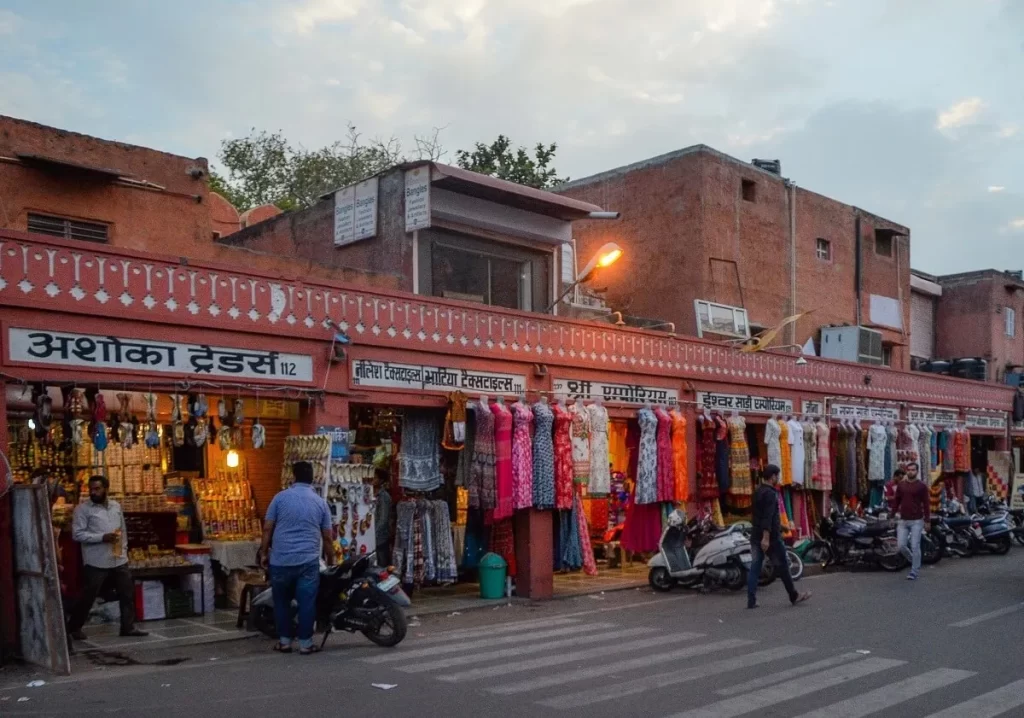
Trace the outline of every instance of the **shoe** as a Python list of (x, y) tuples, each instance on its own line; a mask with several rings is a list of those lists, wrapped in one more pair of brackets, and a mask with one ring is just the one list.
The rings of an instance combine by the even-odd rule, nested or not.
[(911, 581), (915, 581), (918, 577), (918, 573), (913, 571), (907, 576), (907, 580)]
[(148, 632), (137, 629), (133, 629), (129, 631), (122, 631), (119, 635), (122, 637), (145, 637), (149, 635)]
[(87, 636), (83, 631), (79, 630), (78, 631), (74, 631), (70, 633), (71, 636), (74, 640), (83, 641), (89, 640)]
[(759, 607), (759, 604), (756, 602), (752, 603), (748, 603), (747, 609), (755, 609)]

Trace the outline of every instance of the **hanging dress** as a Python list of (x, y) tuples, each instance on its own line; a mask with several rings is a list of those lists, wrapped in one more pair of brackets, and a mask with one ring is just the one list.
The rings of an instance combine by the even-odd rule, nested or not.
[(832, 467), (830, 447), (830, 435), (829, 426), (824, 420), (820, 420), (815, 427), (817, 447), (817, 489), (824, 491), (831, 491), (833, 484)]
[(496, 505), (495, 486), (495, 455), (494, 432), (494, 416), (489, 407), (479, 402), (474, 402), (469, 406), (473, 411), (476, 428), (474, 440), (474, 454), (471, 469), (469, 492), (469, 507), (492, 511)]
[(722, 414), (714, 414), (715, 428), (715, 449), (716, 475), (720, 498), (727, 495), (731, 483), (730, 470), (729, 426)]
[(789, 441), (791, 449), (791, 468), (792, 484), (799, 486), (803, 486), (805, 482), (805, 447), (803, 431), (803, 425), (798, 421), (794, 419), (786, 423), (789, 430)]
[(533, 506), (538, 509), (553, 509), (555, 504), (555, 480), (553, 434), (554, 415), (549, 405), (545, 402), (536, 402), (532, 408), (534, 419), (533, 452)]
[(767, 451), (767, 463), (775, 466), (781, 468), (782, 461), (781, 454), (781, 435), (780, 422), (773, 417), (769, 419), (766, 425), (764, 439)]
[(715, 440), (716, 426), (714, 421), (710, 416), (702, 414), (698, 419), (698, 437), (699, 441), (698, 452), (700, 459), (700, 465), (698, 469), (697, 484), (697, 499), (701, 501), (719, 499), (719, 489), (716, 477), (715, 460)]
[(657, 440), (658, 418), (650, 408), (641, 408), (638, 413), (638, 420), (641, 434), (640, 439), (638, 465), (636, 483), (636, 504), (643, 504), (654, 503), (658, 501), (658, 482), (657, 467), (658, 461)]
[(552, 409), (554, 416), (554, 442), (555, 508), (566, 510), (571, 509), (573, 492), (573, 470), (571, 428), (573, 417), (569, 410), (557, 403)]
[(746, 437), (746, 421), (740, 416), (729, 418), (731, 469), (731, 482), (729, 492), (734, 498), (733, 505), (742, 508), (748, 507), (753, 490), (750, 467), (750, 452)]
[(865, 500), (869, 496), (870, 492), (870, 488), (868, 478), (868, 464), (867, 447), (869, 430), (865, 428), (858, 428), (856, 437), (857, 447), (857, 465), (858, 487), (858, 496)]
[(674, 466), (675, 490), (675, 501), (684, 502), (690, 499), (687, 447), (687, 420), (680, 411), (674, 410), (670, 413), (672, 420), (672, 450)]
[(513, 508), (517, 510), (529, 508), (533, 505), (533, 445), (531, 437), (531, 431), (534, 420), (533, 412), (527, 405), (521, 402), (517, 402), (512, 405), (513, 421), (512, 458)]
[(656, 439), (658, 456), (657, 469), (657, 492), (659, 501), (675, 501), (674, 457), (672, 453), (671, 432), (671, 418), (667, 411), (660, 408), (654, 411), (658, 421)]
[(609, 418), (607, 410), (604, 406), (595, 403), (588, 406), (587, 411), (590, 417), (590, 475), (588, 491), (591, 496), (604, 496), (610, 492), (611, 477), (609, 447)]
[(780, 437), (781, 459), (780, 465), (781, 473), (781, 485), (786, 486), (792, 484), (792, 466), (791, 462), (792, 450), (789, 425), (787, 421), (779, 421)]
[(868, 431), (868, 481), (873, 482), (883, 482), (887, 480), (885, 470), (885, 455), (887, 439), (887, 429), (879, 423), (874, 423)]
[(805, 486), (812, 489), (816, 484), (816, 476), (817, 462), (816, 455), (817, 451), (816, 432), (814, 422), (807, 421), (800, 423), (803, 430), (804, 446), (804, 470)]
[(511, 517), (513, 513), (512, 439), (513, 423), (513, 415), (509, 408), (502, 403), (497, 402), (491, 405), (491, 410), (495, 418), (495, 473), (496, 501), (494, 515), (496, 521)]
[(860, 431), (854, 426), (847, 427), (846, 440), (846, 462), (847, 496), (856, 497), (858, 489), (857, 470), (857, 437)]
[(590, 438), (591, 430), (590, 415), (583, 403), (577, 403), (568, 408), (572, 415), (571, 430), (571, 437), (573, 472), (573, 482), (580, 484), (589, 482), (591, 467)]

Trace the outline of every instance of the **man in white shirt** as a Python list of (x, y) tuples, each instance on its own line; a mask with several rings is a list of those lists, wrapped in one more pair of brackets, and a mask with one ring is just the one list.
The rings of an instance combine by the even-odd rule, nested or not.
[(89, 481), (90, 501), (79, 505), (74, 512), (72, 536), (81, 546), (84, 569), (84, 583), (81, 596), (71, 614), (68, 624), (68, 632), (75, 640), (87, 640), (82, 630), (92, 606), (108, 577), (113, 579), (120, 605), (121, 636), (143, 637), (149, 634), (135, 628), (135, 607), (134, 584), (128, 565), (127, 550), (127, 534), (123, 514), (119, 503), (107, 497), (108, 481), (104, 476), (92, 476)]

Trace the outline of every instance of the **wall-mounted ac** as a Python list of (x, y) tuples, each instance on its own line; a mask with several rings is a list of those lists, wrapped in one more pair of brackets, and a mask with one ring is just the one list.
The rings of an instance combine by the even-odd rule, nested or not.
[(859, 326), (845, 326), (843, 327), (822, 327), (821, 332), (821, 357), (873, 365), (883, 365), (882, 334), (878, 331)]

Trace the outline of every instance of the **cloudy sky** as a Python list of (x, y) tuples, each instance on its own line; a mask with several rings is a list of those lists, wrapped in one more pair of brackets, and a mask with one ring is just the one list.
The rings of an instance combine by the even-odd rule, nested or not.
[(3, 0), (0, 4), (0, 112), (185, 155), (215, 157), (222, 139), (247, 135), (251, 127), (281, 131), (310, 148), (341, 138), (348, 120), (367, 134), (411, 139), (441, 126), (443, 143), (451, 150), (504, 133), (520, 143), (559, 142), (558, 169), (576, 178), (700, 142), (741, 157), (781, 158), (784, 174), (804, 186), (911, 226), (914, 267), (938, 273), (988, 267), (1024, 268), (1024, 0), (276, 0), (167, 2), (155, 0)]

